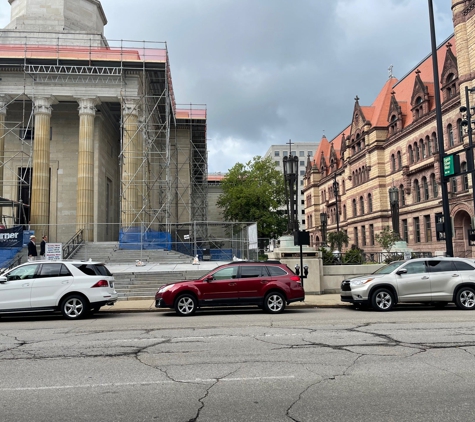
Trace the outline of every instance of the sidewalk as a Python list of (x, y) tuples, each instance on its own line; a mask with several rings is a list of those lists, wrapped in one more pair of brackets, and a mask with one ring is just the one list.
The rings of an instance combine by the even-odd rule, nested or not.
[[(146, 300), (121, 300), (117, 302), (112, 306), (105, 306), (101, 308), (101, 312), (138, 312), (161, 311), (170, 312), (170, 309), (162, 308), (164, 309), (159, 309), (155, 308), (155, 301), (151, 298)], [(324, 295), (307, 295), (304, 302), (296, 302), (289, 305), (292, 308), (326, 308), (347, 307), (349, 304), (341, 302), (339, 294), (326, 294)]]

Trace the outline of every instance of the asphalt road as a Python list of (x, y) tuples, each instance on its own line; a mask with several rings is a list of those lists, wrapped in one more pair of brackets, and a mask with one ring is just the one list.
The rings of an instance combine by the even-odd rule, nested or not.
[(96, 317), (81, 321), (65, 321), (60, 316), (0, 318), (0, 418), (1, 422), (22, 421), (171, 421), (175, 422), (208, 421), (466, 421), (475, 419), (475, 313), (448, 308), (443, 310), (412, 307), (385, 313), (347, 309), (289, 309), (285, 314), (270, 316), (258, 310), (202, 312), (191, 318), (180, 318), (171, 313), (99, 313)]

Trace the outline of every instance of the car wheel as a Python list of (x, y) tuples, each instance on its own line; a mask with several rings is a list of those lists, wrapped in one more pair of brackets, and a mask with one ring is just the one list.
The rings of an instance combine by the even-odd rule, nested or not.
[(82, 296), (78, 295), (70, 295), (65, 298), (61, 303), (61, 311), (64, 317), (68, 319), (80, 319), (85, 317), (89, 312), (89, 304), (86, 299)]
[(475, 291), (473, 288), (467, 287), (463, 287), (457, 292), (456, 297), (456, 304), (459, 309), (466, 310), (471, 310), (475, 309)]
[(183, 294), (177, 298), (175, 305), (175, 310), (178, 315), (183, 316), (191, 316), (196, 312), (197, 304), (196, 300), (194, 296), (190, 294)]
[(389, 290), (385, 288), (380, 289), (376, 290), (372, 297), (372, 307), (379, 311), (389, 311), (393, 308), (394, 304), (394, 294)]
[(283, 294), (279, 292), (272, 292), (267, 295), (266, 296), (264, 302), (264, 309), (266, 312), (273, 313), (278, 313), (282, 312), (285, 308), (286, 302), (285, 303), (285, 298)]

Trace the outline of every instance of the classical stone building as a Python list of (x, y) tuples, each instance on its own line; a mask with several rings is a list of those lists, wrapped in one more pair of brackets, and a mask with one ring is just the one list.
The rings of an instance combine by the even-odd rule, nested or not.
[(39, 233), (48, 233), (51, 241), (64, 242), (83, 229), (85, 239), (91, 241), (117, 240), (120, 234), (133, 232), (166, 233), (174, 239), (181, 237), (176, 224), (197, 220), (206, 221), (207, 158), (206, 139), (206, 109), (202, 106), (176, 106), (166, 43), (132, 42), (114, 42), (105, 38), (106, 15), (99, 0), (8, 0), (11, 6), (11, 21), (0, 33), (0, 196), (25, 204), (25, 214), (3, 208), (2, 220), (9, 225), (18, 224), (28, 225)]
[[(382, 250), (375, 240), (375, 234), (392, 224), (388, 191), (392, 187), (399, 188), (399, 212), (400, 234), (412, 251), (445, 251), (445, 241), (438, 239), (435, 223), (442, 214), (441, 181), (437, 135), (432, 57), (428, 56), (400, 80), (391, 75), (372, 104), (368, 106), (362, 105), (359, 98), (355, 98), (353, 115), (348, 124), (332, 141), (323, 138), (313, 160), (307, 168), (305, 183), (306, 217), (313, 244), (318, 247), (322, 240), (320, 213), (328, 214), (328, 231), (336, 230), (337, 212), (340, 228), (349, 234), (350, 242), (368, 252), (376, 252)], [(452, 0), (454, 35), (440, 45), (437, 52), (442, 105), (444, 149), (447, 154), (462, 150), (468, 143), (467, 131), (462, 125), (463, 116), (459, 108), (465, 104), (465, 86), (475, 87), (475, 51), (472, 47), (475, 41), (475, 1)], [(448, 180), (450, 219), (453, 230), (454, 256), (474, 256), (475, 251), (469, 240), (469, 230), (473, 227), (474, 205), (473, 188), (470, 175), (462, 175)], [(467, 158), (461, 153), (461, 171), (467, 171)], [(339, 196), (335, 197), (333, 187), (335, 179), (339, 185)], [(471, 105), (475, 105), (475, 96), (471, 95)]]

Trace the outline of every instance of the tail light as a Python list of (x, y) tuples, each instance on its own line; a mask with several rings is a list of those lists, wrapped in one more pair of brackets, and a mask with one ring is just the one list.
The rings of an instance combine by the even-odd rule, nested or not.
[(301, 280), (299, 276), (293, 275), (295, 276), (291, 276), (291, 281), (300, 282), (301, 282)]
[(106, 280), (100, 280), (92, 286), (92, 288), (103, 287), (109, 287), (109, 282)]

